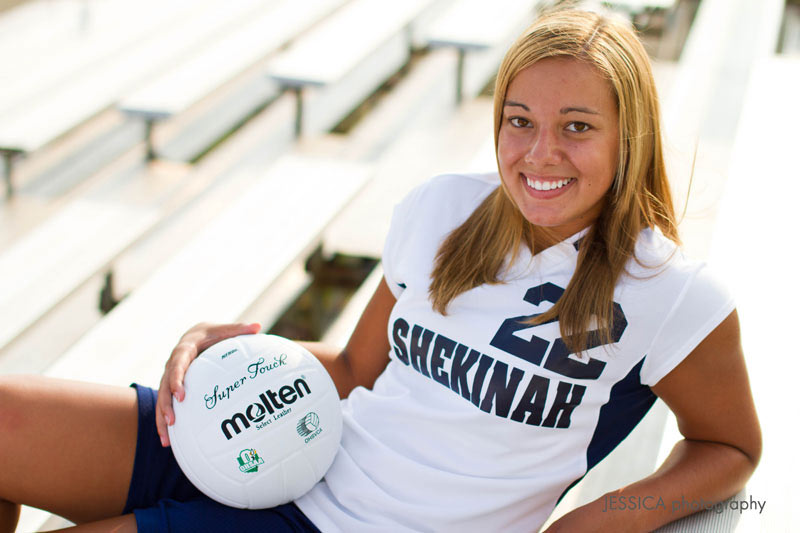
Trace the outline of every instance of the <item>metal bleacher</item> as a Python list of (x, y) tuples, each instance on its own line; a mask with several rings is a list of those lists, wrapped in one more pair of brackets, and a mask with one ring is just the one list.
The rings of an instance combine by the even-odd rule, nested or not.
[[(457, 51), (456, 82), (455, 100), (460, 103), (466, 90), (465, 86), (474, 88), (475, 84), (481, 84), (491, 77), (511, 41), (525, 28), (537, 3), (530, 0), (500, 0), (490, 3), (479, 0), (465, 0), (451, 6), (450, 10), (439, 18), (436, 23), (428, 32), (428, 44), (432, 47), (452, 47)], [(503, 17), (495, 16), (499, 12), (503, 12)]]
[[(181, 114), (239, 74), (282, 47), (307, 28), (318, 22), (343, 4), (344, 0), (319, 0), (304, 3), (303, 9), (297, 9), (296, 4), (288, 0), (272, 2), (243, 24), (223, 37), (206, 43), (189, 59), (150, 81), (125, 98), (119, 105), (120, 110), (127, 114), (142, 118), (146, 123), (147, 156), (150, 160), (156, 157), (155, 148), (152, 143), (152, 131), (153, 123)], [(254, 107), (261, 102), (277, 97), (279, 85), (266, 83), (261, 73), (254, 82), (259, 85), (254, 90), (256, 101)], [(216, 123), (220, 122), (219, 112), (215, 118)], [(176, 159), (167, 152), (166, 158)], [(189, 157), (177, 157), (184, 160)]]
[[(120, 196), (118, 187), (111, 189), (105, 185), (90, 194), (76, 198), (40, 225), (27, 237), (14, 245), (0, 256), (0, 270), (3, 288), (0, 308), (12, 316), (0, 328), (0, 347), (6, 345), (55, 305), (68, 296), (85, 280), (102, 271), (112, 280), (112, 265), (118, 257), (158, 229), (160, 221), (203, 191), (194, 175), (199, 171), (187, 173), (185, 181), (194, 193), (175, 194), (172, 190), (132, 201), (128, 190)], [(150, 85), (135, 99), (126, 104), (129, 109), (137, 108), (143, 113), (167, 113), (158, 109), (159, 103), (171, 97), (173, 102), (182, 98), (173, 77), (161, 75)], [(265, 120), (263, 145), (274, 155), (291, 143), (292, 137), (283, 113), (282, 98), (264, 112), (266, 116), (274, 116), (271, 125)], [(328, 110), (328, 121), (339, 121), (365, 95), (342, 90), (334, 83), (331, 87), (339, 91), (334, 102), (322, 95), (317, 99), (319, 105)], [(184, 79), (186, 72), (194, 72), (198, 64), (206, 65), (209, 56), (224, 59), (208, 47), (203, 47), (199, 54), (178, 71), (178, 79)], [(290, 26), (299, 31), (320, 15), (330, 11), (336, 3), (320, 2), (317, 11), (308, 10)], [(323, 39), (311, 40), (305, 37), (306, 48), (313, 52), (306, 61), (314, 59), (314, 47), (324, 50), (330, 43)], [(376, 63), (384, 63), (386, 52), (379, 50), (371, 55)], [(220, 42), (223, 51), (229, 50), (230, 40)], [(390, 73), (378, 72), (377, 80), (382, 80)], [(413, 22), (416, 14), (410, 11), (407, 18)], [(152, 98), (148, 108), (143, 102), (148, 98)], [(289, 38), (285, 35), (276, 42), (284, 42)], [(198, 94), (189, 91), (188, 99)], [(33, 270), (26, 265), (37, 264)], [(358, 49), (359, 56), (365, 55)], [(218, 83), (225, 81), (218, 77)]]
[[(15, 243), (0, 255), (0, 309), (10, 317), (0, 327), (0, 347), (5, 346), (88, 279), (99, 272), (112, 277), (115, 259), (156, 230), (162, 220), (202, 193), (204, 180), (196, 175), (205, 172), (203, 167), (195, 171), (186, 171), (185, 184), (195, 192), (185, 193), (182, 188), (174, 187), (159, 194), (150, 192), (132, 198), (129, 189), (120, 194), (119, 180), (116, 187), (103, 186), (91, 190), (67, 203), (38, 226), (26, 238)], [(249, 46), (254, 28), (260, 31), (264, 29), (260, 17), (242, 33), (235, 31), (233, 37), (220, 41), (216, 47), (204, 44), (178, 68), (158, 76), (127, 102), (127, 109), (145, 114), (179, 114), (211, 89), (208, 78), (198, 90), (195, 78), (201, 76), (198, 67), (218, 73), (209, 79), (220, 86), (233, 77), (251, 60), (259, 58), (292, 38), (284, 32), (294, 29), (299, 32), (335, 7), (339, 1), (321, 0), (315, 8), (304, 10), (302, 15), (289, 20), (283, 30), (273, 32), (271, 39), (264, 39), (270, 46), (254, 52)], [(265, 7), (271, 24), (289, 6), (272, 2)], [(227, 61), (225, 56), (231, 54), (232, 42), (243, 47), (245, 60)], [(132, 180), (147, 181), (149, 168), (138, 166), (131, 168)], [(225, 64), (224, 69), (209, 63), (212, 59)], [(266, 83), (261, 74), (258, 81), (266, 87)], [(217, 138), (225, 132), (216, 127)]]
[[(534, 0), (504, 0), (493, 3), (468, 0), (313, 0), (300, 7), (289, 0), (177, 0), (170, 2), (115, 0), (34, 0), (0, 14), (0, 149), (7, 166), (7, 193), (0, 210), (0, 373), (33, 373), (124, 385), (134, 380), (154, 385), (176, 339), (197, 321), (260, 321), (267, 329), (311, 280), (304, 263), (313, 250), (379, 257), (394, 204), (414, 186), (437, 172), (487, 170), (494, 166), (491, 98), (481, 95), (506, 47), (542, 3)], [(683, 235), (690, 254), (732, 262), (736, 210), (747, 203), (742, 184), (735, 202), (722, 202), (726, 171), (732, 170), (743, 184), (756, 169), (741, 153), (749, 144), (770, 148), (755, 132), (779, 127), (764, 111), (767, 100), (791, 107), (798, 62), (772, 58), (783, 1), (702, 0), (680, 62), (655, 65), (661, 92), (669, 95), (663, 107), (670, 170), (680, 204), (697, 142), (698, 160)], [(631, 436), (562, 500), (553, 518), (610, 489), (650, 474), (678, 436), (663, 404), (658, 404)], [(43, 178), (30, 170), (51, 156), (93, 151), (113, 129), (128, 131), (123, 147), (65, 185), (44, 192)], [(667, 526), (663, 531), (750, 531), (789, 524), (786, 511), (765, 517), (701, 514)], [(323, 339), (343, 344), (383, 272), (376, 266)], [(772, 460), (769, 476), (755, 476), (746, 493), (788, 499), (789, 484), (774, 485), (780, 463)], [(40, 531), (68, 525), (65, 520), (25, 507), (18, 531)], [(681, 0), (618, 1), (622, 12), (671, 8)], [(363, 104), (347, 133), (331, 133), (334, 127)], [(787, 168), (791, 145), (784, 143), (774, 171)], [(115, 306), (100, 314), (96, 306), (100, 288)], [(717, 211), (728, 228), (723, 246), (718, 246)], [(745, 24), (751, 37), (747, 44), (737, 37)], [(752, 346), (742, 311), (746, 352)], [(740, 284), (746, 273), (738, 270), (729, 282)], [(790, 462), (789, 448), (775, 453)], [(766, 305), (750, 290), (753, 305)], [(754, 388), (767, 381), (755, 373)], [(744, 107), (741, 120), (729, 112)]]
[(405, 2), (383, 2), (379, 0), (354, 0), (316, 28), (296, 41), (268, 64), (268, 77), (295, 94), (295, 135), (320, 133), (333, 127), (341, 116), (351, 110), (353, 99), (365, 98), (407, 62), (413, 46), (413, 36), (439, 2), (428, 0), (409, 0)]
[(233, 30), (262, 6), (255, 0), (237, 0), (231, 1), (205, 0), (201, 2), (171, 2), (165, 10), (161, 4), (144, 5), (141, 9), (124, 3), (125, 9), (117, 9), (110, 20), (82, 23), (95, 31), (77, 31), (77, 36), (38, 51), (21, 65), (8, 65), (10, 82), (3, 87), (0, 108), (0, 151), (5, 157), (7, 194), (13, 194), (13, 159), (17, 156), (36, 152), (112, 105), (120, 94), (131, 90), (144, 81), (172, 67), (203, 42), (216, 39)]

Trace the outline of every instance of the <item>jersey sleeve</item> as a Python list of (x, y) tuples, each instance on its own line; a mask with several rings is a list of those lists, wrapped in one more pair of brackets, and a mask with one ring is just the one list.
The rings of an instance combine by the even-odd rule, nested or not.
[(407, 245), (410, 218), (424, 185), (415, 188), (399, 203), (394, 207), (389, 230), (386, 237), (382, 254), (382, 265), (386, 282), (395, 298), (399, 298), (407, 284), (400, 273), (399, 260), (403, 253), (403, 246)]
[(450, 232), (460, 226), (484, 199), (499, 186), (499, 176), (495, 173), (479, 174), (442, 174), (425, 181), (411, 190), (408, 194), (394, 209), (382, 256), (384, 275), (392, 293), (397, 299), (410, 282), (428, 285), (430, 272), (433, 267), (440, 245)]
[(398, 228), (402, 223), (400, 220), (403, 216), (400, 210), (400, 204), (394, 207), (389, 231), (385, 240), (382, 255), (382, 265), (386, 281), (388, 286), (395, 298), (399, 298), (404, 286), (403, 282), (399, 279), (398, 274), (395, 268), (396, 262), (393, 260), (396, 256), (398, 244)]
[(649, 386), (655, 385), (689, 355), (705, 337), (715, 329), (735, 308), (734, 299), (726, 287), (717, 280), (706, 265), (700, 264), (688, 278), (647, 353), (641, 373), (642, 382)]

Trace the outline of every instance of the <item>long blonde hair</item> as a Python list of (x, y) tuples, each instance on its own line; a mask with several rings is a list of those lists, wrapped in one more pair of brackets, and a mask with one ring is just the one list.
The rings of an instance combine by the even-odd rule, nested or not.
[[(511, 46), (499, 68), (494, 91), (494, 130), (496, 151), (507, 89), (513, 78), (521, 71), (544, 58), (561, 56), (587, 61), (611, 83), (618, 107), (620, 141), (617, 174), (607, 194), (605, 208), (580, 242), (576, 270), (564, 293), (552, 308), (529, 322), (536, 324), (558, 319), (562, 337), (571, 351), (577, 353), (584, 352), (591, 320), (595, 318), (602, 342), (611, 343), (614, 307), (613, 302), (614, 288), (628, 261), (634, 257), (635, 243), (642, 229), (658, 227), (666, 237), (679, 244), (677, 225), (662, 152), (658, 99), (647, 53), (631, 27), (626, 23), (594, 13), (569, 9), (552, 12), (539, 18)], [(534, 227), (523, 216), (503, 184), (485, 199), (465, 222), (448, 236), (439, 249), (432, 275), (430, 294), (434, 309), (443, 314), (452, 299), (478, 285), (499, 283), (508, 256), (514, 263), (522, 244), (534, 251)]]

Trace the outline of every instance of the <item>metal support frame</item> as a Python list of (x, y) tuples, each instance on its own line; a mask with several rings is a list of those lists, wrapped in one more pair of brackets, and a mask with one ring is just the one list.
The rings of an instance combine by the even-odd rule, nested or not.
[(463, 98), (464, 75), (466, 50), (460, 47), (457, 50), (456, 83), (456, 104), (458, 105), (462, 104)]
[(0, 152), (3, 157), (3, 174), (6, 185), (6, 197), (11, 198), (15, 192), (13, 181), (13, 159), (23, 153), (22, 150), (5, 148), (0, 148)]
[(104, 315), (110, 312), (122, 299), (121, 297), (117, 297), (115, 293), (114, 282), (114, 275), (113, 270), (109, 269), (105, 274), (104, 283), (99, 295), (98, 304), (98, 308)]
[(155, 121), (155, 119), (151, 117), (147, 117), (145, 120), (145, 133), (146, 155), (146, 159), (149, 163), (157, 158), (156, 154), (153, 141), (153, 128)]
[(295, 109), (295, 120), (294, 133), (296, 139), (301, 137), (302, 133), (303, 109), (303, 88), (300, 86), (294, 86), (290, 88), (295, 93), (295, 100), (296, 104)]

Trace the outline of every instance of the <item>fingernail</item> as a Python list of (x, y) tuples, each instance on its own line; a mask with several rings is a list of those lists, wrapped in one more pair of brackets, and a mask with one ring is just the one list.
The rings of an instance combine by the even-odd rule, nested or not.
[(160, 439), (162, 447), (167, 447), (167, 443), (165, 438), (162, 436), (161, 435)]

